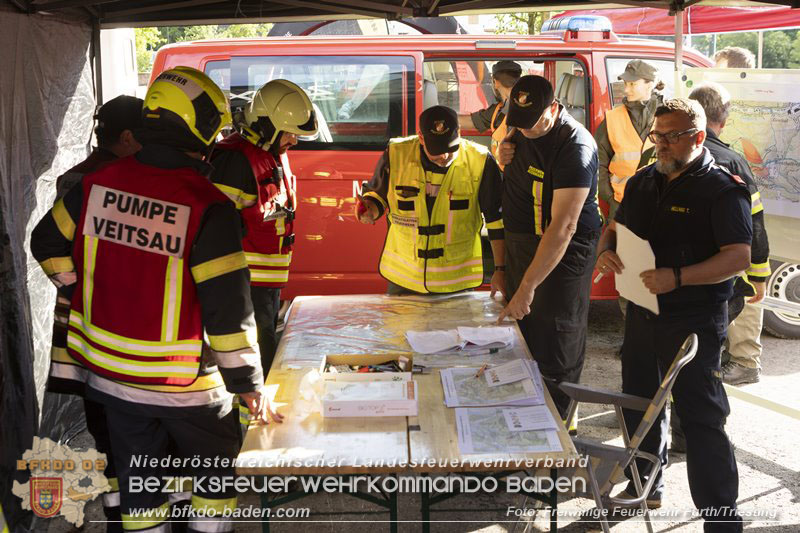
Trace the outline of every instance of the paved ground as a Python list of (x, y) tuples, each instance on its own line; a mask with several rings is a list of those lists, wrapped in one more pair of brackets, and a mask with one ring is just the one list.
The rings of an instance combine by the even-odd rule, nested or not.
[[(733, 398), (729, 401), (733, 410), (726, 427), (735, 446), (740, 475), (739, 506), (745, 512), (778, 513), (774, 521), (760, 520), (746, 524), (746, 528), (766, 532), (800, 532), (800, 451), (798, 447), (799, 421)], [(546, 513), (536, 511), (535, 505), (523, 496), (503, 492), (494, 494), (481, 493), (457, 497), (440, 504), (441, 512), (433, 514), (432, 532), (505, 532), (546, 531), (548, 526)], [(295, 522), (273, 523), (273, 532), (340, 532), (357, 533), (388, 530), (388, 513), (367, 514), (380, 509), (373, 505), (344, 495), (317, 494), (286, 506), (311, 508), (312, 517)], [(586, 364), (582, 382), (619, 391), (620, 385), (620, 362), (615, 356), (621, 342), (623, 320), (615, 302), (597, 302), (592, 304), (590, 315), (590, 333)], [(800, 342), (777, 339), (765, 334), (762, 382), (742, 389), (795, 408), (800, 407)], [(672, 453), (666, 475), (667, 491), (662, 511), (689, 511), (693, 508), (686, 478), (685, 455)], [(605, 408), (581, 409), (580, 433), (584, 436), (612, 443), (622, 443), (615, 437), (613, 412)], [(584, 524), (575, 523), (573, 516), (593, 506), (589, 500), (573, 498), (559, 503), (561, 531), (578, 532), (587, 530)], [(421, 531), (418, 494), (400, 494), (400, 531)], [(664, 532), (691, 532), (703, 530), (699, 521), (658, 521), (653, 529)], [(39, 526), (36, 530), (61, 533), (74, 530), (60, 518)], [(643, 523), (626, 522), (613, 526), (615, 532), (646, 531)], [(102, 520), (102, 512), (96, 501), (87, 506), (87, 520)], [(236, 525), (236, 532), (254, 533), (261, 530), (261, 524), (243, 522)], [(531, 517), (507, 516), (508, 506), (530, 510)], [(258, 505), (258, 496), (249, 493), (240, 499), (240, 506)], [(99, 523), (87, 523), (82, 531), (97, 532), (104, 530)]]

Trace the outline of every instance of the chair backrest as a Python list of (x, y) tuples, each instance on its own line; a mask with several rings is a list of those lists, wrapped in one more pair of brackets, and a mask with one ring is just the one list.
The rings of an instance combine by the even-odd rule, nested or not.
[(585, 108), (586, 104), (585, 79), (583, 76), (579, 76), (567, 73), (563, 73), (559, 81), (556, 97), (568, 112), (578, 121), (584, 125), (586, 113)]
[(693, 359), (696, 354), (698, 345), (698, 338), (696, 334), (691, 334), (684, 341), (671, 365), (665, 375), (661, 383), (657, 392), (643, 416), (642, 420), (631, 438), (630, 448), (637, 449), (642, 440), (651, 428), (657, 416), (665, 406), (670, 396), (671, 390), (681, 369)]
[[(645, 412), (639, 425), (630, 439), (626, 447), (627, 460), (623, 462), (609, 462), (602, 466), (597, 473), (597, 478), (603, 492), (609, 490), (637, 452), (642, 440), (653, 425), (657, 416), (665, 406), (670, 396), (671, 390), (680, 371), (685, 365), (693, 359), (697, 351), (698, 339), (697, 334), (690, 334), (682, 344), (677, 354)], [(624, 426), (624, 422), (620, 420), (623, 432), (628, 430)]]

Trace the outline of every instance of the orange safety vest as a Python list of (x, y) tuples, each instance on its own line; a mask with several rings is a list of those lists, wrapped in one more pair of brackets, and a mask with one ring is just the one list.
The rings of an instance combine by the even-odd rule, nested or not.
[(609, 175), (615, 201), (621, 202), (628, 179), (635, 174), (638, 169), (643, 152), (654, 146), (647, 138), (643, 141), (633, 125), (625, 105), (620, 105), (606, 113), (606, 124), (610, 143), (614, 154), (609, 164)]
[(295, 178), (291, 171), (286, 153), (280, 156), (280, 165), (275, 159), (272, 154), (252, 144), (236, 132), (215, 145), (215, 149), (238, 151), (247, 158), (255, 177), (257, 189), (257, 198), (254, 204), (240, 210), (246, 229), (243, 241), (243, 247), (251, 277), (251, 285), (264, 287), (281, 288), (287, 285), (294, 241), (293, 225), (295, 204)]
[[(504, 117), (501, 123), (497, 128), (493, 128), (496, 118), (503, 106), (503, 103), (498, 103), (492, 116), (491, 123), (492, 128), (491, 152), (497, 160), (497, 151), (500, 143), (503, 141), (507, 134), (507, 117)], [(504, 166), (497, 161), (497, 163), (501, 171), (504, 170)]]
[(72, 299), (68, 327), (67, 350), (70, 356), (100, 376), (134, 385), (187, 387), (198, 380), (203, 339), (201, 308), (194, 279), (189, 264), (189, 256), (204, 213), (210, 205), (227, 202), (227, 198), (202, 175), (191, 168), (163, 169), (143, 164), (129, 156), (84, 177), (81, 214), (76, 228), (73, 261), (79, 276)]

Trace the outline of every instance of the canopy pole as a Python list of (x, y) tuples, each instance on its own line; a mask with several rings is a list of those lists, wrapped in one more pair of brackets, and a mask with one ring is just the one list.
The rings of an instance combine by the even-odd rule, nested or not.
[(675, 68), (676, 74), (682, 70), (683, 46), (683, 12), (680, 8), (676, 9), (674, 14), (675, 18)]
[(764, 31), (762, 30), (757, 31), (758, 37), (758, 49), (757, 64), (757, 68), (763, 68), (763, 55), (764, 35)]

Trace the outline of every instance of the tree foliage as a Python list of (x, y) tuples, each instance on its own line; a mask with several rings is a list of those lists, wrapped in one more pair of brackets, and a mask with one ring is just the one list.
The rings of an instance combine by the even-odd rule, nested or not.
[[(764, 38), (762, 62), (764, 68), (800, 68), (800, 30), (777, 30), (764, 32)], [(757, 58), (758, 52), (758, 32), (741, 32), (717, 35), (716, 50), (731, 46), (742, 47), (750, 50)], [(713, 57), (713, 36), (709, 35), (692, 36), (692, 46), (709, 57)]]
[(496, 34), (514, 34), (531, 35), (539, 33), (544, 22), (551, 18), (552, 12), (523, 12), (521, 13), (512, 13), (495, 15), (497, 21), (495, 31)]
[(162, 45), (172, 43), (208, 39), (221, 39), (259, 37), (266, 37), (273, 24), (262, 24), (207, 25), (197, 26), (157, 27), (139, 28), (135, 30), (137, 57), (137, 65), (139, 72), (149, 72), (152, 67), (153, 57), (155, 53)]

